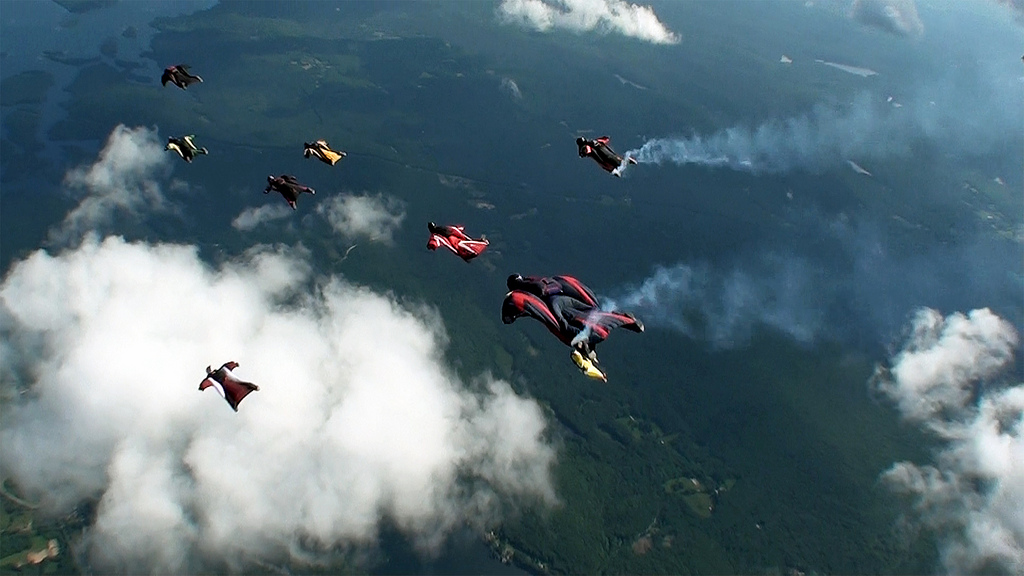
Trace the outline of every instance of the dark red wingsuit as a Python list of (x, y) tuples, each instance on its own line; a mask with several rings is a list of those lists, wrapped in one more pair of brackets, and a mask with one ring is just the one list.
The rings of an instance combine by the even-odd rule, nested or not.
[(315, 195), (315, 190), (307, 186), (301, 185), (294, 176), (285, 174), (278, 177), (271, 175), (267, 177), (268, 184), (264, 191), (264, 195), (274, 191), (279, 192), (293, 209), (297, 209), (297, 200), (299, 195), (304, 192)]
[(238, 363), (232, 361), (226, 363), (214, 372), (209, 365), (206, 369), (207, 375), (198, 386), (200, 391), (212, 387), (226, 400), (233, 410), (237, 412), (239, 403), (251, 392), (259, 390), (257, 385), (237, 379), (231, 371), (238, 367)]
[(445, 225), (439, 226), (430, 221), (427, 226), (431, 236), (427, 244), (427, 249), (434, 250), (442, 246), (450, 250), (467, 262), (480, 255), (489, 245), (487, 238), (475, 239), (465, 234), (463, 226)]
[(530, 316), (540, 321), (561, 341), (567, 345), (578, 347), (586, 352), (592, 351), (597, 344), (606, 339), (612, 329), (619, 327), (635, 332), (644, 332), (643, 324), (630, 313), (604, 311), (600, 310), (598, 301), (592, 290), (573, 277), (569, 276), (539, 277), (527, 277), (513, 275), (508, 277), (507, 284), (510, 291), (506, 296), (502, 306), (502, 321), (508, 325), (521, 316)]
[(200, 83), (204, 80), (199, 76), (188, 73), (189, 66), (179, 64), (167, 67), (164, 71), (161, 78), (162, 85), (166, 86), (168, 82), (171, 82), (183, 90), (193, 83)]
[(609, 146), (610, 138), (607, 136), (602, 136), (594, 140), (590, 140), (580, 137), (575, 140), (577, 144), (580, 157), (588, 157), (592, 158), (605, 170), (619, 177), (620, 175), (619, 169), (625, 160), (632, 164), (637, 164), (636, 160), (630, 157), (625, 159), (614, 152)]

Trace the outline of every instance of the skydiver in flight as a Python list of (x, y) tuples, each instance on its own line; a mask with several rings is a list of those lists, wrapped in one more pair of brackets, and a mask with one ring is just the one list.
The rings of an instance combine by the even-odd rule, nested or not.
[(194, 135), (187, 135), (180, 138), (169, 137), (165, 150), (172, 150), (178, 153), (187, 163), (191, 163), (194, 157), (199, 154), (205, 155), (209, 153), (205, 147), (199, 148), (194, 145)]
[(601, 311), (592, 291), (574, 278), (568, 276), (544, 277), (524, 277), (512, 274), (507, 280), (510, 290), (502, 304), (502, 321), (508, 325), (521, 316), (529, 316), (538, 320), (561, 341), (572, 349), (571, 358), (578, 368), (589, 377), (607, 381), (606, 376), (598, 366), (596, 345), (606, 339), (612, 329), (619, 327), (636, 332), (644, 332), (643, 324), (630, 313)]
[(233, 410), (237, 412), (239, 404), (249, 393), (260, 390), (257, 385), (242, 381), (235, 377), (232, 371), (240, 365), (236, 362), (232, 361), (226, 363), (216, 370), (212, 370), (209, 365), (206, 369), (207, 375), (198, 386), (200, 391), (212, 387), (226, 400)]
[(275, 191), (279, 192), (293, 209), (297, 209), (297, 201), (298, 197), (301, 193), (306, 192), (315, 195), (315, 190), (309, 187), (299, 184), (296, 178), (291, 175), (283, 175), (276, 177), (270, 174), (267, 178), (268, 184), (264, 192), (266, 194)]
[(624, 161), (630, 164), (637, 164), (637, 161), (631, 157), (624, 158), (615, 153), (609, 146), (610, 138), (607, 136), (603, 136), (594, 140), (590, 140), (580, 137), (576, 139), (580, 158), (587, 157), (592, 158), (604, 169), (617, 177), (621, 177), (621, 173)]
[(427, 245), (428, 249), (435, 250), (439, 247), (444, 246), (467, 262), (480, 255), (489, 245), (489, 241), (484, 236), (478, 240), (470, 237), (464, 233), (464, 227), (451, 225), (439, 226), (432, 222), (428, 222), (428, 229), (431, 235)]
[(305, 158), (315, 157), (323, 162), (332, 166), (347, 155), (345, 151), (336, 151), (330, 148), (327, 142), (321, 139), (311, 143), (304, 143), (304, 150), (303, 154)]
[(170, 66), (164, 70), (161, 80), (162, 85), (166, 86), (169, 81), (175, 84), (175, 85), (184, 90), (190, 85), (198, 82), (200, 83), (204, 81), (199, 75), (192, 75), (188, 73), (189, 66), (180, 64), (178, 65)]

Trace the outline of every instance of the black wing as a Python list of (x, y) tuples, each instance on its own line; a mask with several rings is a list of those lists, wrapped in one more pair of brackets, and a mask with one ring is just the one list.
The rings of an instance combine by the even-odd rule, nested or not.
[(511, 291), (506, 296), (502, 305), (502, 321), (506, 324), (510, 324), (520, 317), (525, 316), (535, 318), (564, 343), (568, 344), (575, 334), (566, 330), (564, 326), (544, 301), (532, 294), (521, 291)]
[(558, 298), (551, 303), (555, 313), (560, 316), (572, 334), (571, 343), (585, 342), (592, 348), (607, 338), (612, 330), (620, 327), (638, 333), (643, 332), (644, 328), (642, 323), (631, 314), (627, 313), (611, 311), (603, 311), (572, 299)]

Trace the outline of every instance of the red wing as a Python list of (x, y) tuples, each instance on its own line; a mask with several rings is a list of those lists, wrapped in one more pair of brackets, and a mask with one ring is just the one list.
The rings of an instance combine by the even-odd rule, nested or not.
[(459, 240), (472, 240), (464, 231), (464, 226), (449, 226), (451, 236)]
[(595, 308), (599, 306), (596, 296), (590, 289), (575, 278), (570, 276), (555, 276), (554, 278), (559, 284), (561, 288), (561, 293), (581, 301)]
[(225, 398), (234, 410), (237, 411), (239, 403), (249, 394), (258, 388), (250, 383), (241, 381), (233, 377), (227, 376), (222, 383)]
[(603, 136), (596, 139), (595, 138), (595, 142), (607, 145), (610, 143), (610, 137), (606, 136)]
[(463, 259), (467, 261), (478, 256), (486, 249), (489, 244), (487, 241), (469, 240), (465, 240), (458, 243), (458, 253)]
[(447, 237), (436, 234), (434, 234), (428, 242), (428, 248), (435, 249), (438, 247), (443, 246), (458, 255), (459, 251), (451, 243)]
[(223, 367), (228, 369), (229, 370), (233, 370), (239, 367), (238, 363), (233, 361), (229, 361), (223, 365)]
[(199, 386), (199, 390), (202, 391), (210, 387), (214, 387), (223, 397), (223, 391), (212, 378), (207, 377), (201, 382)]
[(511, 291), (506, 297), (502, 305), (502, 318), (504, 323), (508, 324), (513, 322), (521, 316), (529, 316), (538, 320), (551, 332), (562, 341), (568, 343), (567, 335), (563, 334), (560, 328), (560, 324), (546, 303), (536, 296), (527, 292), (517, 291)]

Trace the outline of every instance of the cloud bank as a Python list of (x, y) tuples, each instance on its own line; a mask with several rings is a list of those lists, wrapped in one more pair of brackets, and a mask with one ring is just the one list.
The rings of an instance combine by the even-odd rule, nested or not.
[(939, 535), (941, 559), (945, 570), (951, 573), (974, 573), (998, 568), (1013, 573), (1024, 573), (1024, 382), (1003, 386), (1001, 378), (1012, 364), (1014, 350), (1020, 340), (1012, 326), (987, 309), (976, 309), (966, 315), (958, 313), (945, 317), (933, 309), (919, 310), (903, 348), (890, 362), (888, 368), (879, 367), (872, 385), (893, 400), (903, 416), (944, 441), (932, 464), (896, 463), (881, 476), (894, 491), (910, 499), (914, 517)]
[(603, 34), (616, 33), (657, 44), (674, 44), (680, 41), (679, 36), (668, 29), (658, 18), (649, 6), (642, 6), (621, 0), (503, 0), (498, 9), (500, 19), (505, 22), (523, 25), (542, 32), (547, 32), (553, 29), (564, 29), (578, 34), (595, 31)]
[[(546, 440), (546, 421), (537, 402), (517, 396), (508, 384), (483, 375), (465, 383), (444, 361), (447, 338), (436, 309), (406, 304), (332, 277), (314, 277), (305, 251), (257, 246), (242, 256), (213, 268), (200, 259), (197, 246), (135, 243), (95, 233), (120, 212), (136, 217), (165, 208), (166, 163), (152, 130), (117, 127), (94, 164), (71, 171), (66, 181), (87, 195), (59, 229), (71, 241), (59, 254), (41, 250), (12, 265), (0, 288), (0, 474), (46, 513), (62, 516), (84, 500), (95, 505), (90, 527), (76, 547), (92, 570), (104, 573), (183, 573), (252, 571), (281, 561), (310, 567), (340, 560), (351, 565), (374, 546), (383, 524), (401, 530), (424, 552), (435, 550), (452, 530), (467, 525), (483, 529), (519, 503), (555, 503), (550, 471), (556, 454)], [(400, 204), (378, 197), (340, 197), (328, 204), (328, 219), (355, 234), (393, 230), (401, 220)], [(206, 366), (239, 361), (238, 376), (261, 386), (234, 413), (219, 395), (197, 390)], [(253, 226), (276, 212), (260, 208), (242, 214), (235, 227)]]
[(116, 214), (137, 218), (144, 212), (165, 211), (170, 207), (157, 178), (168, 176), (171, 163), (155, 130), (143, 127), (129, 128), (121, 124), (114, 128), (95, 163), (72, 170), (65, 177), (65, 186), (74, 193), (83, 194), (85, 198), (66, 216), (62, 225), (51, 232), (51, 241), (63, 242), (80, 237), (88, 231), (100, 230), (111, 224)]
[(849, 17), (862, 24), (876, 28), (895, 35), (907, 37), (917, 37), (924, 34), (924, 26), (918, 14), (914, 0), (854, 0), (849, 11)]
[[(205, 569), (238, 571), (262, 561), (315, 560), (345, 547), (372, 544), (383, 521), (394, 523), (426, 551), (438, 545), (450, 530), (467, 522), (478, 527), (496, 519), (503, 506), (520, 499), (554, 502), (550, 468), (556, 455), (544, 439), (546, 422), (537, 403), (517, 396), (506, 383), (485, 377), (466, 385), (443, 363), (446, 336), (435, 310), (409, 306), (334, 278), (310, 280), (310, 267), (301, 256), (284, 249), (259, 248), (217, 269), (206, 266), (192, 246), (134, 243), (112, 237), (105, 240), (87, 239), (77, 248), (54, 255), (41, 250), (14, 265), (0, 288), (3, 407), (0, 470), (47, 510), (58, 514), (84, 499), (97, 499), (96, 518), (84, 544), (91, 565), (105, 571), (187, 573)], [(237, 376), (260, 385), (235, 414), (217, 394), (198, 392), (205, 366), (238, 360)]]
[(399, 228), (405, 217), (405, 207), (403, 202), (396, 198), (378, 194), (376, 195), (342, 195), (332, 197), (329, 201), (319, 204), (316, 209), (317, 213), (325, 216), (335, 231), (349, 239), (365, 238), (389, 244), (393, 243), (393, 234)]

